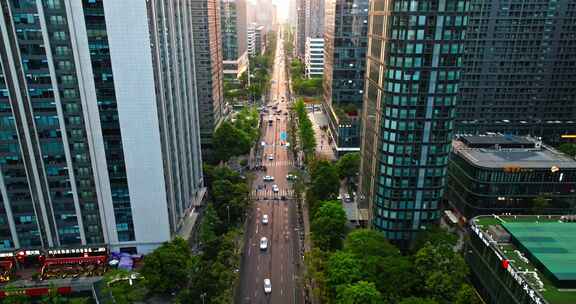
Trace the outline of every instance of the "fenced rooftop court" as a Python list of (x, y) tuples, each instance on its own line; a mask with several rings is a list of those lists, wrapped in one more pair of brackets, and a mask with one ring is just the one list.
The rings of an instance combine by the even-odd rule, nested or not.
[[(533, 289), (538, 291), (549, 304), (576, 304), (576, 222), (561, 221), (560, 216), (482, 216), (474, 219), (475, 224), (484, 232), (490, 235), (497, 244), (500, 251), (514, 269)], [(491, 235), (491, 232), (498, 228), (493, 226), (501, 226), (510, 236), (508, 242)]]

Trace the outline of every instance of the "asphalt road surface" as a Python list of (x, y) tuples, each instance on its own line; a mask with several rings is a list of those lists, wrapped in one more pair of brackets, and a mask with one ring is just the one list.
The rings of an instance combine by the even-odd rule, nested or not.
[[(250, 213), (246, 233), (246, 240), (241, 267), (240, 290), (237, 299), (237, 304), (259, 304), (264, 303), (283, 304), (302, 303), (297, 286), (298, 264), (298, 235), (295, 229), (297, 220), (296, 215), (296, 201), (292, 199), (292, 192), (291, 183), (286, 177), (293, 169), (293, 162), (285, 145), (286, 140), (288, 103), (283, 44), (279, 34), (274, 64), (270, 94), (267, 106), (268, 112), (264, 116), (261, 141), (265, 142), (265, 147), (260, 146), (262, 153), (258, 153), (260, 158), (259, 162), (266, 167), (266, 171), (257, 171), (252, 191), (253, 202), (253, 209)], [(272, 293), (265, 293), (263, 280), (267, 278), (271, 280)], [(268, 247), (265, 251), (260, 249), (260, 240), (263, 236), (268, 239)], [(265, 175), (273, 176), (275, 181), (269, 182), (262, 181)], [(264, 214), (268, 215), (269, 220), (268, 224), (262, 224), (262, 218)], [(281, 114), (275, 114), (272, 105), (276, 105)], [(279, 187), (277, 193), (272, 190), (274, 183)], [(273, 121), (270, 126), (268, 120), (272, 115)], [(274, 160), (268, 160), (271, 155)], [(286, 200), (281, 200), (283, 195)]]

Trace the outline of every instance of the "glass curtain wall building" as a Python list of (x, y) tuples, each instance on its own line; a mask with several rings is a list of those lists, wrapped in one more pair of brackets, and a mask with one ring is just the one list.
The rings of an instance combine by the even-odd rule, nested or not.
[(360, 144), (360, 116), (363, 100), (367, 45), (368, 17), (369, 0), (326, 0), (325, 25), (324, 58), (325, 64), (323, 89), (324, 87), (324, 108), (329, 119), (329, 126), (335, 141), (337, 154), (353, 151), (358, 151)]
[(366, 91), (364, 102), (360, 194), (361, 204), (367, 205), (371, 212), (371, 225), (376, 229), (383, 231), (388, 239), (404, 247), (408, 246), (418, 232), (437, 222), (440, 216), (440, 204), (446, 181), (447, 168), (453, 134), (453, 126), (456, 99), (462, 66), (463, 46), (466, 25), (468, 21), (469, 0), (412, 1), (402, 0), (378, 0), (371, 2), (369, 21)]
[(246, 4), (245, 0), (221, 0), (220, 14), (221, 22), (223, 71), (224, 77), (237, 78), (247, 69), (248, 60), (247, 55), (247, 45), (248, 41), (247, 34), (247, 23)]
[(170, 1), (50, 0), (7, 0), (0, 3), (0, 149), (0, 223), (0, 249), (109, 244), (113, 249), (128, 248), (132, 251), (146, 252), (177, 234), (194, 204), (200, 203), (203, 192), (199, 138), (198, 114), (193, 59), (192, 34), (189, 28), (191, 14), (188, 6)]
[(457, 110), (456, 130), (462, 134), (481, 134), (487, 132), (495, 132), (542, 137), (545, 142), (557, 144), (563, 134), (576, 134), (576, 21), (576, 2), (569, 0), (518, 0), (506, 1), (484, 0), (473, 0), (465, 45), (464, 68)]

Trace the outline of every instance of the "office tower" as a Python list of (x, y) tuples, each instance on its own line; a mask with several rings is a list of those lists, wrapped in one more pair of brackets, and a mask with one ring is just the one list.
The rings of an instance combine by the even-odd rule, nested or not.
[(464, 67), (457, 109), (456, 132), (463, 134), (474, 134), (487, 132), (539, 136), (546, 142), (557, 144), (563, 134), (576, 134), (576, 23), (574, 19), (576, 12), (576, 3), (570, 0), (544, 1), (535, 0), (517, 1), (473, 0), (471, 4), (471, 15), (465, 43)]
[(329, 120), (329, 125), (338, 155), (353, 151), (359, 151), (360, 143), (360, 116), (363, 100), (367, 45), (368, 19), (369, 0), (326, 0), (325, 46), (324, 93), (324, 108)]
[(308, 37), (306, 42), (305, 59), (305, 73), (307, 78), (322, 77), (323, 73), (324, 65), (324, 38), (312, 38)]
[(254, 19), (249, 22), (255, 22), (264, 27), (264, 31), (267, 32), (272, 30), (273, 13), (273, 9), (272, 0), (255, 0), (254, 15), (253, 14)]
[(295, 39), (295, 49), (296, 57), (303, 59), (305, 54), (306, 32), (306, 0), (294, 0), (297, 1), (297, 21)]
[(65, 1), (60, 0), (40, 1), (0, 1), (0, 61), (1, 65), (0, 90), (0, 140), (2, 149), (0, 155), (0, 249), (8, 249), (108, 244), (111, 249), (145, 253), (182, 231), (194, 206), (200, 203), (204, 192), (199, 143), (199, 133), (192, 31), (185, 25), (190, 22), (191, 12), (185, 4), (179, 5), (170, 1), (125, 1), (103, 0)]
[(195, 63), (197, 71), (196, 76), (199, 105), (200, 125), (200, 129), (202, 148), (202, 154), (206, 160), (210, 158), (212, 147), (212, 137), (215, 130), (225, 117), (227, 110), (224, 102), (223, 85), (223, 70), (222, 43), (220, 21), (219, 0), (191, 0), (192, 12), (192, 25), (194, 37), (194, 41)]
[(306, 0), (305, 25), (305, 38), (322, 38), (324, 34), (324, 13), (325, 9), (324, 4), (324, 0)]
[(225, 78), (238, 78), (243, 72), (247, 70), (248, 61), (247, 54), (247, 25), (246, 0), (221, 0), (220, 14), (221, 18), (222, 46), (223, 68), (223, 74)]
[(248, 53), (251, 57), (263, 55), (266, 45), (266, 37), (265, 30), (264, 26), (254, 23), (253, 23), (248, 26), (247, 37), (248, 35)]
[(387, 238), (401, 246), (408, 246), (417, 232), (437, 222), (440, 214), (440, 204), (444, 191), (447, 167), (453, 133), (454, 112), (463, 54), (463, 41), (468, 15), (469, 1), (463, 0), (428, 1), (407, 1), (379, 0), (371, 2), (369, 23), (366, 89), (363, 112), (362, 154), (360, 192), (361, 204), (368, 203), (371, 213), (371, 226), (385, 233)]
[(297, 4), (298, 0), (287, 0), (290, 1), (289, 4), (289, 5), (288, 24), (292, 27), (296, 27), (297, 23), (297, 19), (298, 9)]

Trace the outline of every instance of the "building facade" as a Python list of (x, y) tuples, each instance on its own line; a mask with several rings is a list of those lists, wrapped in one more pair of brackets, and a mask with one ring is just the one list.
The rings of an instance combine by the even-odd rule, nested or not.
[[(514, 136), (490, 135), (486, 136), (462, 136), (453, 141), (453, 150), (450, 160), (448, 172), (447, 203), (467, 219), (479, 215), (484, 215), (508, 213), (517, 214), (529, 214), (543, 212), (547, 214), (564, 214), (576, 206), (576, 160), (565, 155), (549, 147), (534, 139)], [(540, 206), (534, 204), (534, 200), (539, 197), (545, 199), (546, 203)]]
[(323, 73), (324, 65), (324, 42), (323, 38), (311, 38), (307, 38), (305, 56), (305, 73), (308, 78), (322, 77)]
[(323, 87), (324, 91), (324, 108), (329, 120), (329, 125), (336, 148), (337, 154), (360, 150), (360, 119), (359, 114), (362, 108), (363, 100), (366, 59), (368, 22), (368, 14), (369, 0), (326, 0), (325, 31), (325, 66)]
[(359, 195), (361, 207), (367, 206), (370, 210), (372, 227), (383, 232), (389, 240), (401, 246), (408, 246), (419, 231), (438, 222), (440, 214), (440, 203), (444, 193), (447, 168), (453, 134), (454, 111), (463, 55), (463, 41), (469, 6), (468, 0), (424, 1), (406, 1), (378, 0), (370, 2), (367, 66), (363, 113), (362, 154)]
[(191, 0), (192, 12), (192, 27), (194, 34), (195, 62), (197, 71), (196, 76), (198, 97), (199, 103), (200, 126), (202, 149), (203, 156), (208, 160), (212, 149), (212, 137), (214, 132), (217, 127), (223, 120), (227, 114), (227, 109), (224, 102), (223, 83), (223, 62), (220, 14), (220, 0)]
[(324, 15), (325, 9), (324, 0), (306, 0), (305, 23), (305, 38), (319, 38), (323, 37), (324, 33)]
[(221, 0), (220, 5), (221, 26), (222, 44), (223, 72), (224, 77), (231, 78), (238, 78), (247, 68), (247, 45), (248, 41), (247, 34), (247, 25), (246, 0)]
[[(199, 130), (192, 31), (185, 26), (192, 16), (188, 7), (168, 1), (55, 0), (45, 1), (22, 1), (0, 1), (0, 59), (2, 76), (0, 80), (0, 140), (2, 148), (0, 155), (0, 222), (0, 249), (52, 247), (107, 244), (114, 250), (121, 249), (145, 253), (179, 233), (194, 205), (200, 204), (204, 192), (199, 140)], [(181, 9), (181, 19), (170, 12)]]
[(306, 10), (307, 12), (306, 0), (295, 0), (297, 3), (297, 20), (295, 38), (295, 54), (297, 58), (303, 59), (305, 54), (306, 32)]
[(563, 134), (576, 134), (576, 24), (573, 19), (576, 14), (576, 3), (569, 0), (547, 1), (534, 0), (505, 2), (493, 0), (486, 1), (473, 0), (470, 19), (465, 44), (464, 67), (457, 110), (456, 131), (463, 134), (479, 134), (487, 132), (495, 132), (542, 137), (545, 142), (558, 144)]

